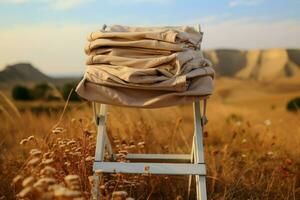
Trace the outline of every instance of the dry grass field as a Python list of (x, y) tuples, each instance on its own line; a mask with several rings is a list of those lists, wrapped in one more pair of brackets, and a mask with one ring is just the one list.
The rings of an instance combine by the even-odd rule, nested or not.
[[(299, 87), (286, 87), (282, 84), (278, 85), (264, 85), (249, 81), (232, 80), (223, 78), (216, 81), (216, 94), (209, 100), (208, 113), (209, 122), (204, 131), (205, 155), (208, 169), (207, 184), (209, 199), (247, 199), (256, 200), (265, 199), (274, 200), (287, 199), (296, 200), (300, 198), (300, 113), (288, 113), (285, 108), (287, 101), (293, 97), (300, 96)], [(86, 199), (90, 197), (92, 166), (95, 144), (95, 128), (89, 103), (84, 102), (70, 105), (71, 109), (67, 111), (60, 119), (62, 109), (55, 110), (49, 114), (34, 114), (28, 111), (19, 112), (2, 100), (2, 111), (0, 115), (0, 199)], [(193, 129), (192, 106), (187, 105), (175, 107), (152, 110), (109, 107), (108, 134), (114, 142), (114, 149), (119, 152), (119, 160), (123, 161), (122, 155), (132, 152), (160, 153), (164, 152), (177, 153), (189, 153), (192, 140)], [(149, 199), (187, 199), (187, 177), (175, 176), (155, 176), (150, 174), (136, 175), (126, 175), (118, 174), (104, 175), (99, 171), (98, 176), (104, 176), (105, 180), (99, 187), (107, 199), (127, 199)], [(17, 107), (25, 106), (30, 103), (16, 102)], [(42, 105), (46, 102), (34, 102)]]

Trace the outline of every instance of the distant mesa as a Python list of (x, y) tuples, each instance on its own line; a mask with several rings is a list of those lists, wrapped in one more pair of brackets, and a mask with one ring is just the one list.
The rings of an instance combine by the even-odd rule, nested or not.
[[(279, 80), (283, 80), (286, 83), (300, 83), (300, 49), (270, 49), (262, 50), (258, 49), (254, 50), (242, 50), (220, 49), (215, 50), (210, 50), (204, 51), (204, 56), (211, 60), (217, 73), (217, 77), (228, 77), (241, 79), (254, 80), (260, 82), (271, 82)], [(40, 71), (29, 63), (19, 63), (17, 64), (7, 66), (4, 70), (0, 71), (0, 86), (3, 87), (12, 86), (16, 84), (34, 84), (44, 82), (51, 83), (57, 85), (62, 85), (65, 83), (78, 81), (80, 77), (68, 78), (56, 78), (48, 76)]]
[(300, 81), (300, 49), (287, 49), (247, 50), (238, 50), (221, 49), (217, 50), (209, 50), (204, 52), (204, 56), (212, 61), (213, 64), (218, 76), (223, 76), (234, 77), (244, 79), (250, 79), (255, 80), (261, 82), (266, 82), (275, 81), (281, 79), (292, 79)]
[(0, 71), (0, 87), (11, 87), (14, 85), (18, 84), (22, 84), (29, 85), (39, 83), (51, 83), (59, 86), (64, 84), (65, 83), (77, 81), (79, 79), (78, 77), (56, 78), (48, 76), (40, 71), (31, 64), (29, 63), (17, 63), (19, 64), (10, 65), (6, 66), (4, 70)]
[(52, 82), (53, 80), (52, 78), (46, 75), (33, 66), (29, 63), (19, 63), (17, 64), (5, 66), (7, 67), (4, 70), (0, 72), (0, 82), (10, 83), (19, 82)]

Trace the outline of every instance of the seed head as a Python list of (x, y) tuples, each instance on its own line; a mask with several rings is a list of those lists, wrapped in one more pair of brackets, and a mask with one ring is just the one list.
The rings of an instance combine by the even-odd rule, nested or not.
[(18, 197), (24, 198), (28, 196), (32, 191), (33, 188), (31, 186), (27, 186), (29, 187), (26, 187), (23, 189), (18, 193)]
[(19, 175), (18, 175), (15, 177), (14, 178), (12, 182), (13, 184), (17, 184), (19, 182), (23, 179), (23, 176)]
[(43, 153), (38, 149), (31, 149), (30, 154), (32, 156), (39, 156)]
[(46, 166), (41, 170), (41, 174), (46, 175), (52, 175), (56, 173), (56, 169), (50, 166)]
[(26, 178), (25, 178), (22, 183), (22, 186), (25, 187), (30, 186), (34, 183), (35, 179), (34, 177), (30, 176)]
[(20, 141), (20, 145), (24, 145), (30, 141), (27, 139), (23, 139)]
[(34, 158), (30, 160), (29, 160), (27, 164), (31, 166), (35, 166), (40, 162), (40, 158)]

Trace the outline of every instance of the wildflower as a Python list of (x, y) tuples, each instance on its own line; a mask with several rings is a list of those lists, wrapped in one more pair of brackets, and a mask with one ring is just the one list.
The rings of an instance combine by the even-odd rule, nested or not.
[(89, 182), (92, 186), (94, 182), (94, 177), (92, 176), (88, 176), (88, 177)]
[(273, 155), (275, 154), (271, 151), (267, 152), (267, 155), (271, 157), (275, 156)]
[(149, 172), (150, 168), (150, 166), (144, 166), (144, 170), (147, 174)]
[(23, 198), (27, 196), (31, 193), (33, 188), (31, 186), (27, 186), (29, 187), (26, 187), (23, 189), (18, 193), (18, 197), (19, 197)]
[(22, 183), (22, 186), (25, 187), (29, 186), (33, 184), (35, 180), (35, 178), (31, 176), (30, 176), (26, 178), (25, 178)]
[(65, 129), (61, 127), (57, 127), (51, 131), (53, 132), (51, 133), (57, 134), (65, 132)]
[(100, 190), (105, 190), (105, 185), (101, 185), (100, 188)]
[(293, 163), (291, 159), (287, 158), (285, 161), (286, 166), (287, 165), (291, 165)]
[(95, 157), (90, 156), (86, 157), (85, 161), (86, 160), (87, 161), (93, 161), (95, 159), (93, 158)]
[(15, 177), (14, 178), (12, 182), (14, 184), (16, 184), (22, 180), (24, 178), (20, 175), (18, 175)]
[(77, 152), (78, 152), (83, 148), (79, 147), (74, 150)]
[(33, 187), (39, 190), (45, 191), (46, 189), (47, 191), (48, 186), (51, 185), (55, 184), (56, 182), (56, 180), (52, 178), (42, 178), (40, 179), (36, 182), (33, 184)]
[(243, 145), (245, 143), (247, 143), (247, 141), (248, 140), (244, 139), (242, 141)]
[(125, 158), (126, 158), (126, 155), (124, 154), (116, 154), (116, 157), (120, 159)]
[(115, 199), (121, 199), (119, 200), (124, 199), (128, 196), (126, 195), (128, 195), (126, 191), (114, 191), (112, 194), (112, 198)]
[(67, 142), (67, 145), (72, 145), (76, 143), (74, 140), (70, 140), (72, 141)]
[(29, 142), (28, 139), (23, 139), (20, 141), (20, 145), (24, 145)]
[(42, 154), (42, 152), (40, 150), (36, 149), (31, 149), (30, 154), (32, 156), (38, 156)]
[(30, 160), (29, 160), (27, 164), (33, 166), (37, 165), (40, 161), (40, 158), (34, 158)]
[(108, 186), (109, 191), (110, 190), (113, 190), (115, 187), (112, 185)]
[(271, 125), (271, 121), (272, 120), (268, 119), (264, 121), (264, 123), (266, 126), (270, 126)]
[(77, 175), (67, 175), (64, 179), (66, 182), (70, 182), (79, 180), (79, 176)]
[(113, 141), (115, 144), (119, 144), (120, 142), (120, 140), (117, 140), (117, 139)]
[(130, 140), (129, 143), (130, 145), (134, 145), (135, 143), (135, 141), (134, 140)]
[(129, 152), (125, 150), (121, 150), (120, 149), (119, 154), (122, 154), (127, 155), (128, 153)]
[(242, 158), (246, 158), (248, 156), (246, 154), (242, 154), (241, 156)]
[(101, 169), (97, 169), (96, 171), (95, 169), (95, 174), (98, 175), (98, 176), (103, 174), (105, 172)]
[(80, 191), (77, 191), (71, 190), (67, 188), (60, 186), (62, 187), (59, 187), (55, 188), (54, 192), (54, 196), (56, 197), (69, 198), (74, 198), (81, 197), (82, 195)]
[(67, 175), (64, 179), (69, 189), (74, 190), (80, 190), (80, 179), (78, 175)]
[(145, 142), (140, 142), (136, 145), (140, 146), (144, 146), (145, 144)]
[(41, 174), (48, 175), (52, 175), (56, 173), (56, 169), (52, 167), (48, 166), (46, 166), (41, 170)]
[(50, 159), (46, 159), (42, 161), (43, 164), (48, 165), (53, 163), (54, 161), (54, 159), (52, 158), (48, 158)]
[(236, 124), (236, 126), (241, 126), (241, 121), (237, 121)]
[(47, 159), (53, 156), (53, 152), (48, 152), (43, 154), (43, 158), (46, 158)]
[(27, 140), (30, 141), (35, 139), (36, 138), (32, 135), (28, 137)]
[(75, 152), (71, 153), (72, 155), (77, 156), (81, 156), (81, 152)]

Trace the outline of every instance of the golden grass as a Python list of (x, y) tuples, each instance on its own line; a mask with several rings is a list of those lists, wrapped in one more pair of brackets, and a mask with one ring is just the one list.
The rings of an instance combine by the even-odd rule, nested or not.
[[(258, 99), (251, 102), (237, 104), (228, 96), (224, 99), (218, 95), (209, 102), (208, 112), (209, 122), (204, 132), (205, 154), (208, 169), (207, 188), (209, 199), (300, 199), (300, 121), (299, 114), (292, 114), (285, 111), (285, 101), (279, 101), (278, 98), (269, 97), (257, 106)], [(91, 108), (86, 102), (84, 108), (75, 105), (71, 111), (67, 111), (58, 126), (52, 127), (58, 122), (60, 114), (56, 113), (48, 115), (44, 114), (35, 115), (30, 112), (21, 113), (21, 122), (14, 123), (6, 116), (0, 113), (0, 134), (1, 138), (0, 169), (0, 198), (12, 199), (16, 197), (23, 199), (89, 199), (93, 182), (91, 176), (95, 145), (95, 128), (91, 112)], [(119, 107), (109, 108), (108, 133), (114, 143), (113, 148), (118, 154), (118, 161), (124, 161), (124, 154), (131, 152), (160, 153), (188, 153), (192, 142), (193, 127), (192, 106), (180, 106), (155, 110), (119, 108)], [(187, 199), (187, 177), (175, 176), (155, 176), (150, 174), (136, 175), (111, 174), (106, 175), (98, 170), (97, 175), (105, 177), (99, 186), (106, 199)]]

